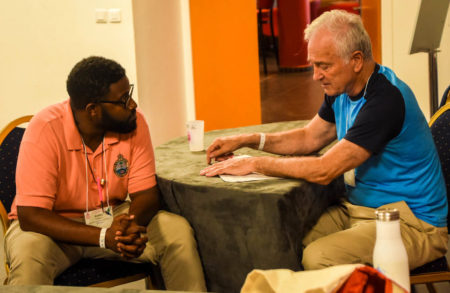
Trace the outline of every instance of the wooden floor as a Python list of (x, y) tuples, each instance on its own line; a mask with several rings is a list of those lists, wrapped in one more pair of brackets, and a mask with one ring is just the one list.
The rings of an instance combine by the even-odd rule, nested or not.
[(262, 60), (260, 63), (260, 79), (261, 101), (262, 123), (276, 122), (280, 121), (307, 120), (313, 118), (322, 104), (323, 98), (323, 91), (318, 82), (313, 81), (312, 76), (312, 70), (300, 72), (279, 72), (275, 60), (274, 55), (268, 52), (269, 56), (267, 60), (268, 73), (266, 76), (263, 71)]

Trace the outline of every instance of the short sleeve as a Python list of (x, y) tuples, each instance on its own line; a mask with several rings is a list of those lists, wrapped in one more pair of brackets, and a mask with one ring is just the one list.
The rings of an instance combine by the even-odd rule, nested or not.
[(318, 112), (319, 117), (320, 117), (326, 121), (332, 123), (336, 123), (335, 120), (335, 115), (332, 106), (333, 103), (336, 98), (336, 96), (331, 96), (325, 95), (324, 100)]
[(392, 85), (374, 89), (372, 92), (368, 89), (366, 101), (357, 116), (354, 123), (345, 135), (345, 139), (367, 149), (375, 154), (380, 152), (388, 142), (399, 134), (402, 128), (405, 116), (405, 104), (400, 91)]
[(36, 120), (30, 123), (24, 135), (20, 148), (17, 165), (16, 174), (16, 195), (15, 202), (17, 206), (31, 206), (45, 208), (50, 210), (53, 209), (57, 187), (57, 177), (58, 153), (54, 148), (51, 140), (52, 134), (51, 128), (47, 125), (42, 128), (38, 125), (41, 122)]

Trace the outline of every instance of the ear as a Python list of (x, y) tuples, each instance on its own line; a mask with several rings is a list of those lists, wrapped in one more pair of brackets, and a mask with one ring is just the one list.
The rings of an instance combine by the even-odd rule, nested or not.
[(351, 60), (353, 67), (353, 69), (355, 73), (359, 73), (362, 69), (364, 61), (364, 56), (362, 52), (360, 51), (356, 51), (352, 53)]
[(99, 105), (95, 103), (90, 103), (86, 105), (85, 110), (89, 117), (94, 118), (94, 117), (99, 115), (99, 110), (97, 106)]

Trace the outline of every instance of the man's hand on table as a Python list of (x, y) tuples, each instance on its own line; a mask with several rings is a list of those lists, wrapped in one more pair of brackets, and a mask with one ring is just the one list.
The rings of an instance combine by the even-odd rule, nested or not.
[(220, 162), (218, 162), (212, 165), (207, 167), (200, 171), (200, 175), (204, 175), (205, 176), (210, 177), (222, 174), (236, 175), (240, 176), (249, 174), (255, 172), (255, 164), (258, 158), (256, 157), (246, 157), (242, 158), (236, 158), (230, 159)]
[(207, 163), (210, 164), (213, 159), (217, 162), (224, 161), (233, 157), (233, 151), (234, 151), (242, 147), (244, 142), (246, 138), (242, 135), (236, 135), (232, 136), (229, 136), (216, 138), (212, 143), (206, 150), (206, 155)]
[(140, 256), (145, 248), (148, 238), (145, 236), (141, 237), (141, 233), (146, 233), (146, 227), (140, 226), (134, 221), (134, 215), (127, 215), (126, 214), (115, 217), (111, 226), (107, 231), (106, 238), (106, 247), (116, 252), (121, 254), (122, 257), (129, 259), (136, 258)]

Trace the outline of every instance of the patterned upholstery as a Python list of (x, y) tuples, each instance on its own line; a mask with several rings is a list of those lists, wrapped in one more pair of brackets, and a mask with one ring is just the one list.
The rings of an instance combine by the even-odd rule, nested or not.
[[(450, 130), (450, 103), (447, 104), (450, 85), (445, 92), (440, 107), (430, 120), (430, 125), (431, 131), (439, 156), (446, 185), (447, 193), (447, 199), (449, 202), (449, 214), (450, 212)], [(411, 271), (411, 284), (426, 284), (427, 288), (429, 292), (435, 292), (433, 284), (435, 282), (450, 281), (450, 272), (447, 260), (445, 256), (435, 260)], [(450, 227), (450, 218), (448, 215), (447, 220), (447, 227)]]
[(24, 132), (24, 128), (15, 127), (8, 135), (0, 146), (0, 199), (4, 206), (7, 212), (9, 213), (12, 202), (14, 198), (16, 192), (15, 181), (15, 177), (16, 165), (19, 149), (20, 143)]
[[(141, 263), (141, 264), (100, 259), (81, 259), (78, 263), (69, 268), (56, 278), (54, 284), (66, 286), (96, 286), (109, 287), (137, 280), (144, 278), (151, 277), (151, 281), (146, 284), (148, 288), (164, 289), (164, 284), (159, 267), (150, 263)], [(0, 200), (7, 212), (9, 211), (16, 192), (15, 179), (16, 164), (21, 140), (25, 130), (19, 127), (14, 127), (7, 135), (0, 146)], [(6, 218), (6, 214), (2, 214), (2, 220), (7, 228), (10, 224)]]
[(446, 257), (444, 256), (423, 265), (415, 269), (410, 272), (411, 275), (423, 274), (426, 273), (444, 271), (448, 271), (448, 263)]
[[(448, 199), (450, 195), (450, 103), (441, 108), (445, 110), (436, 118), (431, 126), (431, 130), (433, 138), (434, 139), (439, 156), (446, 184), (447, 192)], [(450, 227), (450, 217), (447, 217), (447, 226)]]

